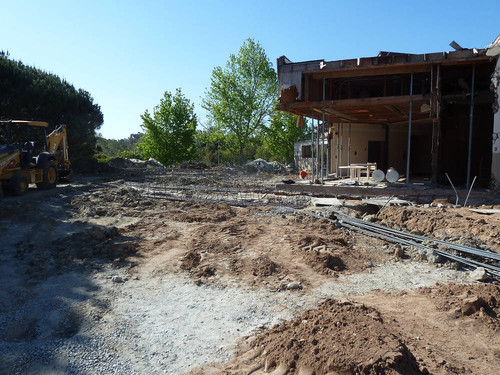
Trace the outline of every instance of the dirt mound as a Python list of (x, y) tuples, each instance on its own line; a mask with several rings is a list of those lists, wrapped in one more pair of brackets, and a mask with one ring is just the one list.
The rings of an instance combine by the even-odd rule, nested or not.
[(122, 158), (118, 157), (116, 158), (112, 158), (107, 164), (112, 167), (118, 169), (128, 169), (143, 168), (166, 169), (160, 162), (155, 159), (142, 160), (134, 159)]
[(75, 173), (83, 175), (90, 175), (101, 174), (112, 173), (117, 171), (117, 169), (111, 165), (107, 163), (101, 163), (94, 159), (78, 159), (71, 162), (71, 167)]
[(194, 161), (186, 161), (188, 162), (183, 162), (180, 166), (180, 168), (185, 169), (208, 169), (209, 167), (209, 166), (202, 162)]
[(254, 276), (258, 276), (263, 277), (270, 276), (274, 274), (279, 271), (279, 265), (271, 260), (268, 256), (261, 256), (254, 260), (253, 272), (252, 272)]
[(377, 218), (381, 219), (383, 224), (420, 235), (424, 235), (458, 243), (464, 245), (476, 247), (480, 247), (486, 245), (493, 251), (500, 252), (500, 239), (498, 235), (498, 228), (500, 224), (500, 214), (485, 215), (479, 213), (473, 212), (466, 208), (459, 208), (453, 209), (430, 207), (385, 207)]
[[(96, 190), (89, 194), (75, 197), (71, 199), (71, 207), (77, 211), (76, 215), (83, 218), (105, 216), (115, 216), (121, 214), (127, 214), (127, 216), (137, 216), (141, 214), (145, 208), (151, 208), (155, 206), (163, 206), (163, 202), (155, 201), (146, 197), (136, 190), (130, 187), (122, 186), (120, 189), (110, 189)], [(138, 210), (134, 213), (130, 208)]]
[(322, 251), (311, 251), (306, 253), (305, 258), (306, 263), (318, 272), (324, 274), (334, 274), (334, 271), (342, 271), (346, 269), (346, 267), (340, 256), (332, 254)]
[(480, 319), (493, 329), (497, 331), (500, 331), (500, 296), (500, 286), (491, 284), (478, 284), (476, 285), (447, 285), (436, 288), (425, 288), (421, 290), (421, 294), (429, 294), (433, 300), (437, 308), (443, 311), (450, 311), (455, 313), (457, 318), (462, 317), (471, 317), (475, 319)]
[(201, 258), (200, 254), (194, 251), (190, 251), (182, 258), (181, 263), (181, 269), (186, 270), (190, 270), (197, 267), (200, 264)]
[(252, 350), (243, 352), (223, 368), (230, 373), (259, 373), (298, 374), (422, 374), (417, 361), (393, 328), (390, 323), (383, 321), (378, 311), (365, 305), (327, 300), (317, 309), (305, 312), (299, 317), (263, 331), (248, 343)]
[(275, 162), (269, 162), (263, 159), (256, 159), (246, 163), (243, 167), (246, 171), (251, 173), (254, 172), (258, 172), (260, 167), (262, 170), (262, 172), (269, 173), (275, 173), (275, 174), (287, 172), (287, 168), (282, 164), (278, 162), (274, 161)]

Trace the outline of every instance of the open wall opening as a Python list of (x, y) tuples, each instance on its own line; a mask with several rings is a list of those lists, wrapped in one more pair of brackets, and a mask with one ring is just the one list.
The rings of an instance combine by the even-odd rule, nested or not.
[(472, 86), (472, 65), (446, 66), (442, 68), (442, 75), (441, 124), (438, 183), (448, 184), (445, 174), (447, 172), (454, 184), (461, 185), (466, 183), (467, 177), (469, 130), (471, 119), (471, 105), (472, 87), (474, 90), (474, 101), (472, 123), (473, 128), (472, 137), (471, 167), (470, 176), (471, 180), (477, 175), (476, 184), (486, 187), (490, 184), (491, 174), (493, 120), (494, 116), (492, 106), (494, 99), (494, 93), (490, 90), (491, 74), (495, 68), (493, 63), (475, 64), (474, 81), (474, 86)]

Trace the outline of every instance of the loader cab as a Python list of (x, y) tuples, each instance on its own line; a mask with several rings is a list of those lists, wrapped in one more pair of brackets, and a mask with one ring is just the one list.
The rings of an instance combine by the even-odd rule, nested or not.
[(2, 150), (8, 153), (12, 153), (17, 149), (20, 153), (20, 161), (22, 169), (32, 167), (36, 164), (36, 155), (47, 149), (47, 131), (48, 123), (36, 121), (11, 121), (1, 121), (0, 142)]

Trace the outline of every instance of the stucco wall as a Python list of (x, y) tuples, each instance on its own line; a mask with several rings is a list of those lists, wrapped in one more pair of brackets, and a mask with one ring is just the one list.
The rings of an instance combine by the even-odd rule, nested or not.
[[(351, 124), (351, 140), (350, 163), (361, 163), (374, 162), (374, 160), (368, 160), (368, 141), (385, 141), (386, 131), (384, 126), (377, 124)], [(407, 141), (408, 143), (408, 124), (393, 124), (389, 126), (388, 166), (396, 169), (401, 173), (406, 172)], [(330, 168), (331, 172), (335, 172), (337, 163), (337, 141), (343, 145), (341, 161), (339, 158), (340, 165), (348, 165), (349, 155), (348, 124), (344, 124), (343, 138), (338, 136), (339, 129), (339, 125), (335, 124), (335, 131), (336, 133), (331, 146), (332, 147)], [(423, 123), (412, 125), (412, 135), (417, 136), (424, 136), (428, 138), (429, 144), (429, 149), (424, 151), (418, 149), (412, 150), (411, 158), (424, 158), (429, 161), (429, 174), (431, 170), (430, 159), (430, 143), (432, 135), (432, 123)], [(345, 169), (344, 176), (348, 173)], [(426, 155), (421, 154), (426, 151)]]
[[(338, 154), (337, 151), (337, 141), (342, 145), (342, 149), (341, 158), (339, 158), (339, 164), (345, 166), (349, 164), (348, 159), (351, 164), (372, 162), (368, 158), (368, 141), (385, 141), (385, 130), (382, 125), (366, 124), (351, 124), (351, 143), (350, 154), (349, 151), (349, 124), (343, 124), (343, 136), (339, 138), (340, 132), (340, 125), (336, 124), (335, 127), (335, 136), (331, 145), (332, 149), (331, 156), (330, 170), (334, 172), (336, 171), (337, 159)], [(343, 170), (344, 175), (348, 174), (348, 170)]]

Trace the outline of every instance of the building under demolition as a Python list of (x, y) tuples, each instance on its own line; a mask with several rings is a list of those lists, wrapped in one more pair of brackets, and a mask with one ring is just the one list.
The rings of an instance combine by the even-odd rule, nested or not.
[(483, 49), (465, 49), (453, 42), (454, 51), (420, 54), (381, 52), (375, 57), (333, 61), (318, 60), (293, 63), (283, 55), (277, 62), (280, 96), (278, 110), (313, 119), (313, 138), (309, 144), (299, 145), (303, 163), (315, 165), (314, 175), (340, 176), (348, 165), (375, 163), (383, 172), (392, 167), (408, 178), (406, 182), (421, 180), (439, 184), (448, 184), (446, 173), (456, 185), (470, 185), (475, 176), (478, 184), (484, 187), (500, 182), (500, 130), (499, 95), (500, 65), (498, 57), (500, 53), (500, 35), (494, 43)]

